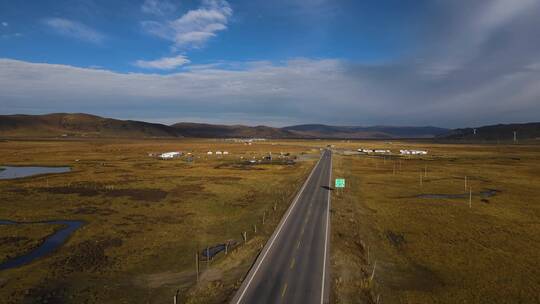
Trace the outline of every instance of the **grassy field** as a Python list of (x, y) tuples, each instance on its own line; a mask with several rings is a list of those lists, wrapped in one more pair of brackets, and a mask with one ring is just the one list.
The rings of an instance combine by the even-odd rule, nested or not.
[(379, 298), (379, 303), (540, 303), (540, 145), (464, 145), (398, 142), (336, 142), (336, 150), (363, 148), (383, 148), (398, 151), (403, 148), (421, 148), (431, 152), (427, 157), (400, 158), (334, 155), (334, 177), (347, 178), (347, 188), (340, 192), (334, 190), (332, 205), (332, 247), (333, 303), (375, 303)]
[[(0, 219), (27, 222), (64, 219), (85, 221), (85, 225), (74, 233), (67, 243), (51, 254), (22, 267), (0, 271), (0, 298), (7, 303), (169, 303), (178, 289), (181, 303), (221, 303), (230, 298), (317, 158), (317, 147), (327, 145), (321, 141), (283, 141), (246, 144), (214, 140), (95, 140), (8, 141), (0, 143), (0, 165), (72, 166), (73, 172), (0, 181)], [(540, 291), (540, 198), (540, 145), (471, 145), (370, 141), (334, 141), (333, 177), (347, 178), (347, 189), (332, 194), (332, 243), (331, 247), (332, 303), (389, 303), (538, 303)], [(30, 251), (62, 226), (45, 224), (0, 225), (0, 262)], [(360, 147), (389, 149), (416, 148), (429, 150), (429, 156), (401, 158), (343, 155), (343, 151)], [(204, 248), (233, 239), (241, 243), (241, 232), (247, 232), (248, 242), (209, 262), (200, 260), (200, 280), (196, 285), (195, 254)], [(259, 158), (269, 152), (288, 152), (300, 159), (295, 165), (275, 164), (242, 165), (239, 158)], [(193, 162), (187, 162), (185, 158), (165, 161), (149, 157), (148, 153), (174, 150), (194, 153)], [(208, 150), (230, 151), (227, 157), (206, 156)]]
[[(295, 142), (264, 142), (251, 145), (215, 140), (88, 140), (5, 141), (0, 143), (0, 165), (23, 165), (72, 166), (73, 172), (0, 181), (0, 219), (25, 222), (65, 219), (85, 221), (85, 225), (74, 233), (61, 248), (49, 255), (22, 267), (0, 271), (0, 298), (3, 303), (170, 303), (177, 289), (181, 301), (191, 303), (219, 303), (230, 296), (241, 280), (259, 249), (273, 229), (318, 156), (318, 151)], [(22, 254), (36, 247), (58, 227), (42, 224), (0, 225), (0, 261)], [(226, 256), (222, 253), (208, 264), (202, 260), (200, 282), (196, 285), (195, 254), (204, 248), (233, 239), (241, 243), (244, 230), (248, 238), (247, 244), (238, 246)], [(238, 165), (241, 155), (245, 159), (259, 158), (271, 151), (275, 155), (285, 151), (302, 159), (293, 165), (277, 164)], [(193, 162), (187, 162), (185, 158), (166, 161), (149, 157), (148, 153), (176, 150), (193, 153)], [(209, 151), (227, 151), (231, 154), (225, 157), (206, 156)]]

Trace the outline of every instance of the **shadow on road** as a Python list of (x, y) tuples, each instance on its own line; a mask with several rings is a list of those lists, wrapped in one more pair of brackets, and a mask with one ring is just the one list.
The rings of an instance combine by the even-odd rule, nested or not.
[(327, 190), (331, 190), (329, 191), (336, 190), (334, 188), (327, 186), (321, 186), (321, 188), (323, 188)]

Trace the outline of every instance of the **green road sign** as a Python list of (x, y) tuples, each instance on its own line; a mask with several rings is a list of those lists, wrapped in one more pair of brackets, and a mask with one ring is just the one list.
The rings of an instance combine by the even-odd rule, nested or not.
[(335, 187), (338, 188), (345, 188), (345, 179), (343, 178), (336, 178), (335, 181)]

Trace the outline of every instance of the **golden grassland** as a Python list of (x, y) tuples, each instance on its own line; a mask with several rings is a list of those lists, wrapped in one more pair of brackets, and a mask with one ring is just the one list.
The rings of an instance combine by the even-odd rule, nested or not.
[[(430, 151), (429, 156), (403, 158), (335, 155), (333, 176), (346, 178), (347, 188), (342, 191), (334, 191), (332, 199), (332, 267), (333, 283), (332, 298), (334, 303), (374, 303), (379, 299), (379, 303), (540, 303), (540, 145), (481, 145), (437, 144), (426, 142), (365, 142), (335, 142), (337, 151), (360, 148), (383, 148), (397, 151), (404, 148), (421, 148)], [(436, 196), (418, 197), (423, 194), (451, 194), (450, 199)], [(497, 191), (491, 196), (479, 193), (489, 189)], [(469, 206), (469, 194), (472, 189), (472, 198)]]
[[(253, 261), (254, 257), (279, 220), (292, 198), (314, 164), (319, 152), (299, 142), (266, 142), (249, 145), (218, 140), (137, 140), (89, 139), (85, 140), (25, 140), (0, 142), (0, 165), (22, 165), (71, 166), (74, 170), (69, 173), (44, 175), (13, 180), (0, 180), (0, 219), (16, 221), (38, 221), (63, 219), (84, 221), (85, 225), (74, 233), (64, 245), (51, 254), (22, 267), (0, 271), (0, 297), (2, 303), (40, 302), (85, 303), (169, 303), (178, 289), (180, 302), (197, 303), (219, 303), (230, 297)], [(58, 227), (40, 224), (14, 226), (0, 225), (1, 260), (19, 255), (35, 247)], [(206, 247), (234, 239), (241, 243), (244, 230), (248, 236), (247, 244), (238, 246), (226, 256), (222, 253), (208, 264), (202, 260), (200, 282), (196, 285), (195, 254)], [(276, 164), (236, 166), (240, 156), (249, 159), (270, 153), (287, 152), (303, 158), (294, 165)], [(149, 157), (147, 153), (177, 150), (194, 153), (193, 162), (187, 162), (185, 158), (164, 161)], [(225, 157), (207, 156), (206, 151), (226, 150), (231, 154)], [(266, 221), (262, 226), (263, 213)]]

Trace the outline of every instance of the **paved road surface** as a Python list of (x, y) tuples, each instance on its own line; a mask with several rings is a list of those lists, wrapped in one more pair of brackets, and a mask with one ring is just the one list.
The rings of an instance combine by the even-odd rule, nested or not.
[(297, 196), (285, 214), (283, 218), (264, 248), (233, 299), (233, 304), (246, 303), (327, 303), (329, 291), (328, 259), (329, 251), (329, 221), (331, 166), (331, 152), (325, 150), (316, 166), (313, 170)]

